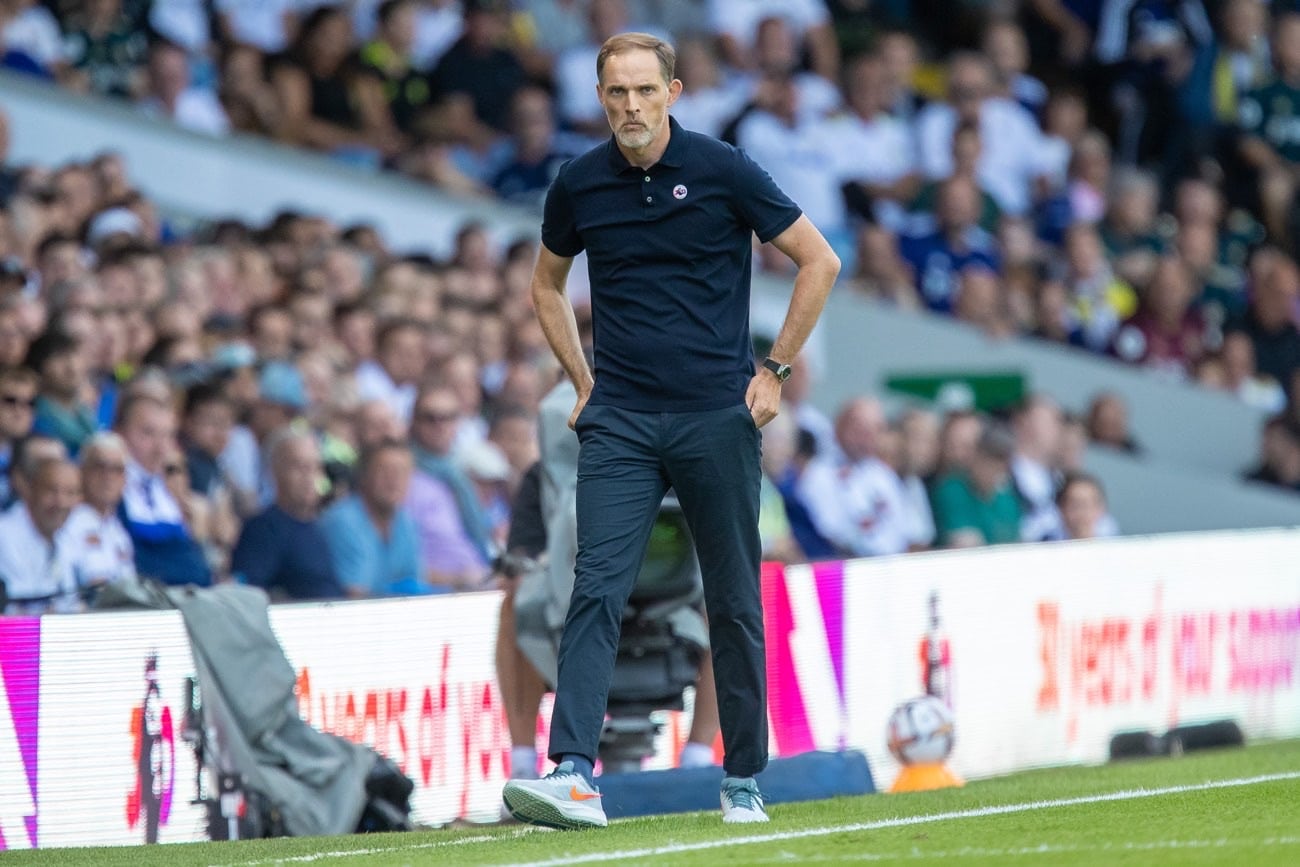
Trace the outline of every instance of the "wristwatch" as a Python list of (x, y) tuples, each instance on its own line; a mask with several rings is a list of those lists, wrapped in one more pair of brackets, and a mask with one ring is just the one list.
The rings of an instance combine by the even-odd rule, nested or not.
[(765, 357), (761, 365), (770, 371), (783, 383), (789, 378), (792, 372), (791, 365), (779, 362), (769, 357)]

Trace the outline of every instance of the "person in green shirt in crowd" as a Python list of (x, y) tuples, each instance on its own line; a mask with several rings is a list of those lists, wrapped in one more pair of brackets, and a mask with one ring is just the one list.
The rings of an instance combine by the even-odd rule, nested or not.
[(1002, 426), (992, 426), (983, 432), (969, 465), (937, 480), (932, 495), (932, 506), (938, 543), (948, 548), (971, 547), (1020, 541), (1021, 505), (1011, 480), (1010, 463), (1014, 447), (1014, 437)]
[(1260, 201), (1266, 227), (1275, 240), (1290, 249), (1294, 246), (1291, 231), (1291, 218), (1300, 170), (1300, 13), (1288, 12), (1275, 19), (1272, 47), (1276, 73), (1273, 79), (1260, 88), (1249, 92), (1240, 102), (1240, 119), (1243, 135), (1240, 147), (1243, 159), (1258, 171)]

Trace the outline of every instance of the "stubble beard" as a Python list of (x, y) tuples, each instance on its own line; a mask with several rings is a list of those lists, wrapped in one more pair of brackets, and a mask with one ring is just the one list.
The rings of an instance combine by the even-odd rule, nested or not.
[(634, 130), (619, 130), (616, 134), (616, 139), (621, 146), (630, 150), (636, 151), (644, 148), (654, 141), (657, 131), (645, 126), (640, 131)]

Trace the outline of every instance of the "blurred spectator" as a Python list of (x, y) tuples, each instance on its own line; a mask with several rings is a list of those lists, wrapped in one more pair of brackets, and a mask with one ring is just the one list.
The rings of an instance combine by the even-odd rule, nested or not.
[(1255, 254), (1252, 265), (1254, 274), (1250, 304), (1244, 315), (1229, 323), (1229, 330), (1243, 332), (1253, 343), (1258, 371), (1282, 383), (1288, 383), (1294, 371), (1300, 368), (1300, 334), (1295, 323), (1297, 299), (1300, 295), (1300, 272), (1293, 259), (1266, 248)]
[(1205, 325), (1198, 310), (1192, 306), (1196, 293), (1189, 270), (1181, 259), (1170, 255), (1161, 258), (1144, 293), (1138, 311), (1117, 332), (1112, 350), (1117, 357), (1161, 371), (1180, 379), (1189, 377), (1193, 368), (1205, 351)]
[[(527, 85), (515, 93), (510, 118), (511, 137), (510, 141), (511, 151), (509, 159), (492, 180), (492, 190), (504, 201), (534, 209), (540, 212), (542, 200), (563, 163), (585, 149), (584, 144), (557, 134), (550, 97), (543, 89)], [(588, 91), (583, 97), (599, 107)]]
[[(117, 430), (128, 447), (127, 475), (120, 515), (134, 545), (137, 570), (141, 575), (175, 585), (186, 584), (209, 585), (212, 578), (203, 550), (185, 521), (181, 506), (167, 484), (168, 458), (175, 447), (176, 421), (173, 408), (149, 395), (129, 395), (120, 406)], [(183, 471), (183, 465), (178, 461), (174, 465)]]
[(487, 440), (501, 450), (510, 468), (509, 486), (512, 493), (516, 491), (524, 473), (540, 459), (538, 442), (536, 413), (518, 405), (506, 404), (491, 411), (492, 419), (488, 426)]
[(582, 43), (571, 47), (558, 56), (553, 67), (557, 98), (557, 114), (567, 128), (586, 134), (602, 137), (608, 133), (608, 123), (601, 105), (593, 96), (597, 88), (596, 65), (598, 52), (606, 40), (619, 33), (645, 30), (645, 26), (629, 26), (627, 5), (623, 0), (588, 0), (586, 7), (587, 18), (586, 37)]
[(515, 92), (526, 83), (526, 76), (518, 57), (502, 45), (508, 28), (508, 7), (504, 0), (464, 0), (464, 33), (443, 55), (429, 77), (436, 97), (466, 93), (472, 101), (475, 118), (500, 132), (506, 129), (509, 109)]
[(1276, 17), (1273, 29), (1272, 56), (1276, 71), (1274, 76), (1261, 87), (1250, 92), (1242, 99), (1240, 109), (1242, 136), (1240, 147), (1243, 159), (1258, 172), (1258, 194), (1264, 222), (1273, 240), (1296, 253), (1294, 215), (1295, 197), (1297, 185), (1297, 166), (1300, 162), (1300, 137), (1295, 131), (1300, 110), (1300, 14), (1293, 10), (1283, 12)]
[(33, 431), (59, 439), (74, 458), (83, 442), (99, 428), (96, 412), (85, 398), (91, 390), (83, 352), (75, 339), (59, 331), (51, 330), (44, 333), (29, 348), (26, 365), (40, 375), (40, 391), (36, 401)]
[(1001, 427), (991, 427), (982, 433), (975, 446), (968, 468), (946, 475), (936, 481), (933, 497), (934, 518), (938, 542), (942, 547), (956, 548), (1015, 542), (1022, 540), (1022, 514), (1021, 505), (1011, 478), (1011, 466), (1014, 441), (1010, 433)]
[(997, 78), (1000, 95), (1016, 102), (1036, 117), (1042, 114), (1048, 100), (1048, 90), (1042, 82), (1028, 73), (1030, 59), (1028, 43), (1024, 32), (1018, 24), (1008, 19), (993, 20), (985, 29), (982, 41), (982, 50), (989, 58)]
[(1096, 223), (1102, 219), (1108, 208), (1107, 196), (1110, 187), (1111, 157), (1111, 145), (1102, 133), (1096, 130), (1089, 130), (1072, 150), (1068, 172), (1069, 176), (1067, 192), (1071, 219), (1077, 222)]
[(917, 117), (917, 131), (922, 170), (929, 179), (938, 180), (949, 177), (953, 173), (952, 140), (955, 130), (965, 122), (979, 126), (983, 145), (979, 168), (980, 184), (993, 195), (1002, 209), (1013, 216), (1028, 212), (1033, 202), (1033, 187), (1043, 172), (1042, 136), (1034, 119), (1023, 107), (1007, 99), (995, 96), (994, 73), (991, 64), (982, 54), (958, 53), (949, 62), (948, 103), (931, 103)]
[(997, 273), (1001, 265), (993, 238), (979, 228), (979, 191), (970, 179), (954, 177), (943, 183), (939, 190), (936, 215), (937, 227), (933, 232), (902, 237), (899, 243), (900, 254), (912, 270), (915, 284), (928, 309), (950, 313), (955, 302), (958, 288), (958, 276), (967, 266), (978, 265)]
[(256, 48), (238, 43), (224, 46), (221, 57), (218, 96), (222, 110), (228, 120), (230, 128), (239, 132), (253, 133), (273, 138), (280, 137), (283, 120), (276, 91), (267, 78), (265, 58)]
[(1246, 480), (1259, 482), (1295, 492), (1300, 491), (1300, 428), (1288, 417), (1279, 415), (1270, 418), (1261, 429), (1259, 464), (1243, 476)]
[(416, 321), (399, 319), (389, 323), (381, 328), (376, 339), (376, 358), (361, 363), (356, 370), (356, 382), (359, 396), (364, 400), (376, 399), (385, 402), (403, 425), (409, 424), (416, 395), (418, 381), (427, 363), (426, 340), (426, 328)]
[(510, 466), (500, 448), (488, 440), (479, 440), (468, 445), (457, 453), (456, 460), (470, 481), (487, 524), (489, 540), (489, 553), (494, 555), (505, 547), (510, 523)]
[(1129, 167), (1123, 167), (1112, 172), (1107, 213), (1100, 227), (1105, 252), (1119, 277), (1133, 285), (1141, 285), (1146, 283), (1164, 246), (1164, 241), (1158, 234), (1156, 225), (1159, 202), (1159, 184), (1155, 174)]
[(414, 0), (384, 0), (378, 7), (374, 37), (360, 48), (359, 59), (363, 66), (379, 78), (383, 86), (384, 95), (394, 122), (399, 130), (408, 135), (412, 132), (422, 112), (430, 103), (432, 94), (427, 77), (413, 65), (418, 5)]
[(227, 134), (230, 129), (230, 123), (221, 104), (212, 91), (191, 86), (188, 56), (180, 46), (166, 41), (156, 41), (149, 49), (147, 65), (147, 86), (137, 106), (148, 116), (168, 119), (189, 130), (219, 136)]
[(77, 586), (83, 590), (122, 580), (136, 579), (134, 552), (131, 538), (118, 513), (126, 483), (127, 447), (118, 434), (106, 431), (95, 434), (83, 446), (81, 457), (81, 479), (82, 503), (74, 508), (61, 532), (68, 544)]
[(1043, 394), (1035, 394), (1026, 398), (1013, 414), (1014, 453), (1010, 460), (1014, 489), (1023, 503), (1022, 539), (1026, 541), (1039, 541), (1048, 537), (1058, 530), (1060, 519), (1054, 500), (1059, 477), (1055, 462), (1059, 454), (1063, 420), (1061, 410), (1054, 400)]
[(343, 597), (345, 592), (336, 575), (329, 541), (325, 535), (319, 515), (322, 466), (319, 448), (311, 434), (286, 429), (272, 439), (269, 449), (270, 463), (276, 486), (276, 501), (245, 524), (233, 552), (231, 572), (245, 583), (265, 589), (275, 598), (302, 599), (334, 599)]
[(749, 69), (758, 52), (754, 51), (760, 25), (765, 19), (778, 18), (791, 36), (796, 56), (808, 55), (812, 70), (832, 82), (839, 78), (839, 49), (824, 0), (707, 0), (709, 29), (718, 37), (724, 58), (730, 66), (740, 69)]
[(997, 274), (985, 268), (972, 265), (962, 270), (958, 276), (958, 284), (954, 312), (956, 319), (978, 329), (990, 338), (1003, 339), (1012, 336), (1015, 331), (1015, 323), (1010, 314), (1007, 295)]
[(902, 484), (894, 470), (878, 456), (888, 426), (879, 400), (863, 397), (849, 400), (841, 410), (836, 423), (836, 433), (841, 455), (818, 456), (810, 463), (799, 481), (798, 495), (805, 505), (818, 532), (850, 556), (870, 556), (901, 553), (908, 549), (909, 542)]
[[(789, 20), (778, 13), (761, 16), (756, 26), (753, 64), (759, 76), (792, 79), (802, 120), (821, 120), (841, 106), (841, 95), (835, 83), (839, 80), (839, 74), (827, 75), (815, 68), (806, 70), (797, 29)], [(762, 93), (762, 82), (754, 98), (761, 104), (768, 100)], [(744, 5), (753, 6), (748, 0), (743, 0)]]
[(37, 71), (51, 77), (62, 75), (65, 69), (65, 52), (58, 22), (49, 9), (34, 0), (7, 0), (0, 8), (0, 47), (4, 65), (18, 70)]
[(31, 433), (37, 394), (38, 378), (30, 369), (19, 367), (0, 367), (0, 508), (6, 507), (12, 500), (9, 482), (9, 475), (16, 443)]
[(984, 423), (978, 414), (968, 409), (958, 409), (949, 412), (945, 415), (940, 426), (938, 458), (932, 479), (936, 479), (948, 474), (968, 469), (973, 458), (976, 445), (984, 430)]
[(1141, 453), (1141, 447), (1134, 438), (1129, 428), (1128, 407), (1123, 397), (1116, 392), (1101, 392), (1093, 397), (1087, 410), (1086, 425), (1090, 442), (1136, 455)]
[(801, 95), (794, 78), (786, 72), (765, 75), (759, 86), (761, 95), (757, 102), (758, 107), (741, 120), (735, 130), (736, 144), (747, 152), (757, 164), (767, 171), (782, 189), (798, 191), (800, 207), (846, 262), (852, 263), (852, 238), (837, 168), (839, 161), (835, 142), (825, 134), (824, 123), (801, 108)]
[(897, 427), (900, 437), (900, 454), (898, 470), (903, 489), (904, 502), (908, 523), (909, 549), (923, 550), (935, 542), (936, 531), (927, 486), (934, 477), (939, 455), (939, 422), (934, 413), (919, 409), (908, 409), (898, 418)]
[(890, 114), (891, 97), (887, 67), (878, 56), (865, 56), (852, 61), (846, 74), (847, 101), (850, 111), (826, 124), (822, 132), (830, 141), (838, 158), (839, 176), (851, 209), (863, 219), (879, 221), (896, 231), (901, 224), (903, 206), (913, 198), (921, 182), (911, 128), (903, 121)]
[(1100, 482), (1097, 478), (1086, 473), (1071, 473), (1065, 477), (1056, 496), (1056, 503), (1061, 516), (1061, 539), (1090, 539), (1114, 534), (1104, 532), (1103, 528), (1108, 516), (1106, 498)]
[(415, 469), (404, 505), (413, 519), (429, 583), (457, 590), (476, 587), (486, 578), (491, 560), (491, 524), (469, 474), (451, 458), (457, 423), (461, 417), (456, 395), (446, 387), (436, 386), (423, 389), (417, 401), (411, 427)]
[(919, 93), (916, 87), (917, 73), (920, 61), (920, 51), (915, 37), (905, 29), (889, 29), (879, 35), (877, 49), (885, 65), (888, 83), (890, 113), (911, 126), (926, 103), (925, 97)]
[(977, 225), (991, 236), (996, 233), (1002, 218), (1002, 211), (995, 198), (984, 188), (979, 179), (978, 168), (983, 148), (980, 126), (975, 123), (962, 123), (954, 130), (952, 140), (953, 164), (952, 173), (942, 181), (930, 181), (921, 185), (916, 196), (909, 204), (909, 209), (933, 222), (939, 209), (938, 199), (941, 190), (956, 177), (969, 182), (978, 190), (979, 199)]
[(1109, 263), (1096, 227), (1086, 224), (1076, 224), (1067, 230), (1064, 243), (1065, 273), (1064, 277), (1068, 302), (1067, 327), (1085, 347), (1101, 352), (1109, 348), (1121, 323), (1137, 311), (1137, 297), (1131, 287), (1116, 276)]
[(87, 0), (64, 23), (64, 52), (70, 67), (64, 83), (76, 90), (107, 96), (134, 98), (143, 90), (143, 65), (147, 49), (147, 37), (123, 11), (123, 0)]
[(687, 38), (678, 40), (676, 74), (683, 83), (683, 90), (670, 112), (684, 128), (718, 138), (730, 121), (738, 115), (749, 100), (749, 90), (741, 78), (729, 74), (720, 63), (713, 43), (701, 38)]
[(320, 526), (325, 536), (336, 575), (343, 584), (348, 598), (358, 598), (421, 594), (438, 591), (426, 582), (420, 562), (417, 535), (411, 516), (403, 505), (412, 473), (412, 457), (408, 446), (391, 440), (363, 450), (358, 461), (356, 492), (330, 506), (321, 517)]
[(38, 615), (46, 612), (69, 613), (82, 610), (82, 603), (78, 594), (70, 544), (60, 532), (80, 497), (80, 481), (77, 467), (65, 458), (41, 461), (34, 469), (30, 494), (0, 516), (0, 581), (9, 601), (2, 613), (9, 615)]
[(337, 7), (320, 7), (309, 12), (284, 58), (273, 66), (271, 78), (283, 113), (282, 134), (291, 141), (366, 164), (397, 155), (404, 145), (388, 107), (381, 82), (352, 59), (352, 35), (349, 17)]
[(1224, 380), (1223, 387), (1246, 405), (1270, 414), (1281, 412), (1286, 406), (1286, 394), (1280, 384), (1270, 377), (1259, 374), (1256, 368), (1253, 344), (1248, 336), (1242, 332), (1231, 332), (1224, 336), (1219, 356), (1222, 365)]
[(789, 563), (802, 561), (804, 557), (792, 529), (778, 483), (791, 472), (799, 431), (792, 414), (785, 408), (761, 430), (762, 448), (761, 462), (763, 471), (760, 490), (759, 529), (763, 559)]
[(250, 45), (267, 54), (274, 54), (284, 50), (296, 24), (298, 11), (314, 5), (314, 0), (229, 0), (212, 0), (211, 5), (222, 41)]
[(11, 460), (8, 468), (9, 476), (10, 500), (4, 504), (6, 510), (12, 507), (15, 502), (30, 499), (33, 479), (36, 467), (45, 460), (68, 460), (68, 455), (66, 449), (61, 442), (50, 437), (37, 434), (31, 434), (13, 442)]

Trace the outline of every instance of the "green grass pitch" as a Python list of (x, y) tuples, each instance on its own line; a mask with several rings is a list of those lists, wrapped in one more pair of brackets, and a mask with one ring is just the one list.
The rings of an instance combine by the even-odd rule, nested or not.
[(84, 864), (98, 867), (323, 865), (632, 864), (714, 865), (721, 864), (888, 863), (974, 865), (1250, 865), (1300, 865), (1300, 740), (1284, 742), (1098, 767), (1042, 770), (971, 783), (960, 789), (902, 795), (878, 795), (771, 807), (772, 821), (767, 825), (723, 826), (717, 812), (613, 822), (608, 830), (574, 833), (505, 826), (387, 835), (5, 853), (3, 866)]

